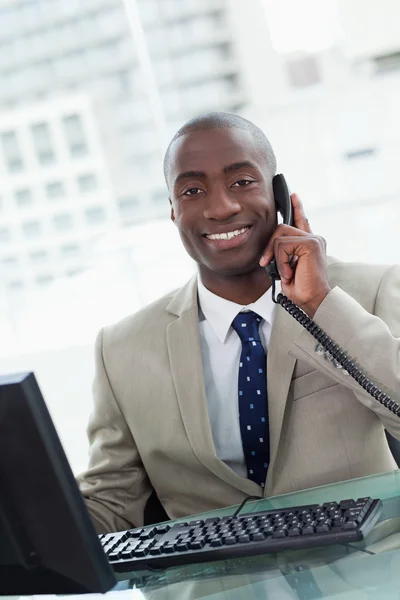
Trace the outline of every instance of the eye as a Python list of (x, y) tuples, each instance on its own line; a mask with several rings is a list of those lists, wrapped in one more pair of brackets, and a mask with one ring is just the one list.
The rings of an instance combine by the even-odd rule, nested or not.
[(239, 180), (232, 185), (232, 187), (245, 187), (249, 185), (250, 184), (256, 182), (253, 180), (246, 179), (243, 179)]
[(200, 193), (202, 193), (202, 190), (199, 188), (194, 187), (185, 191), (183, 195), (191, 196), (196, 195), (197, 195)]

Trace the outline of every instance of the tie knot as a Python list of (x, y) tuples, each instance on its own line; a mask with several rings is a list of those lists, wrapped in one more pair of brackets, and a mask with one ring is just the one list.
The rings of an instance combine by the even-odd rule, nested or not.
[(242, 342), (255, 341), (261, 341), (259, 335), (259, 326), (261, 321), (261, 317), (252, 311), (247, 312), (242, 312), (238, 314), (232, 322), (232, 326), (239, 336)]

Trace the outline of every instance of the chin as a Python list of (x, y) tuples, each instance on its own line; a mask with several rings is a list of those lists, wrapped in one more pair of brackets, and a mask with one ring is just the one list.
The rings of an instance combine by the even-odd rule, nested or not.
[(210, 269), (216, 274), (225, 277), (230, 277), (246, 275), (253, 273), (264, 268), (259, 265), (259, 257), (249, 262), (244, 263), (240, 264), (234, 263), (236, 264), (216, 265), (210, 265)]

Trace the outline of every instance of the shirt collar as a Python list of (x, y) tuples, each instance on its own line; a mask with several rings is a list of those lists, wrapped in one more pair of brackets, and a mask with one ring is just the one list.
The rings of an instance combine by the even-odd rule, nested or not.
[[(224, 343), (226, 339), (233, 320), (240, 312), (250, 310), (255, 312), (272, 326), (273, 320), (275, 305), (272, 299), (272, 294), (271, 289), (267, 290), (261, 297), (254, 302), (246, 306), (241, 305), (218, 296), (206, 288), (202, 282), (198, 273), (198, 290), (199, 306), (204, 317), (209, 323), (211, 327), (221, 342)], [(280, 282), (277, 282), (277, 294), (280, 290)]]

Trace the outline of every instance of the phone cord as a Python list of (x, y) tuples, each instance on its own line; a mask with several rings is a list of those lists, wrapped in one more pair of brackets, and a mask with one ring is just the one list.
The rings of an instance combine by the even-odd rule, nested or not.
[(400, 417), (400, 405), (386, 394), (365, 375), (365, 374), (329, 336), (300, 308), (280, 292), (275, 299), (275, 281), (272, 277), (272, 298), (275, 303), (280, 305), (306, 329), (319, 343), (329, 354), (326, 358), (331, 358), (347, 372), (352, 377), (356, 380), (358, 384), (374, 398), (397, 416)]

